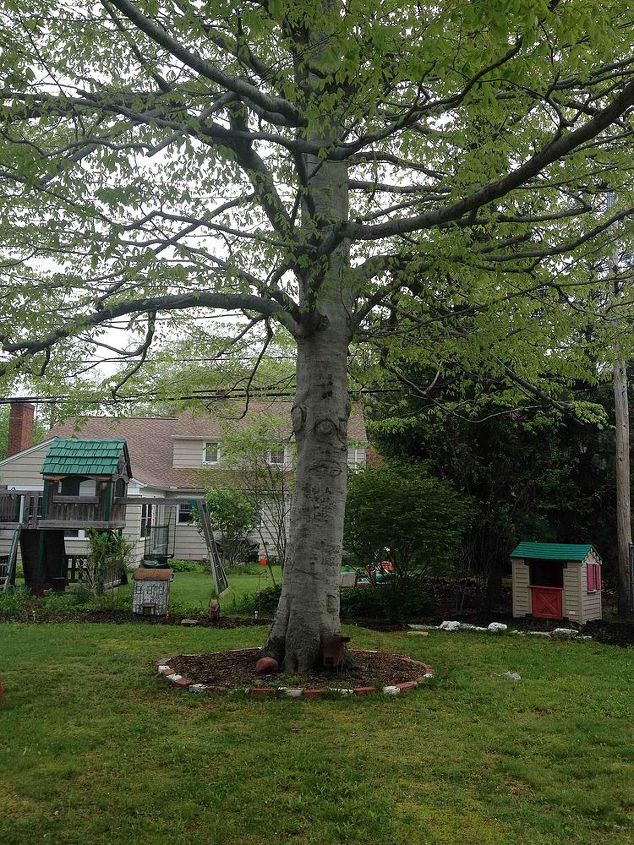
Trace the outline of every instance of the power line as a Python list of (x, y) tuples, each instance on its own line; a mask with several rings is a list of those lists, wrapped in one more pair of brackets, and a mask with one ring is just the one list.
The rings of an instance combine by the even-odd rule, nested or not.
[[(262, 399), (293, 399), (295, 395), (294, 391), (253, 390), (248, 393), (243, 388), (224, 392), (195, 391), (190, 395), (167, 396), (161, 396), (155, 392), (118, 397), (75, 397), (68, 395), (46, 396), (0, 396), (0, 405), (7, 405), (18, 402), (45, 405), (69, 402), (79, 405), (122, 405), (133, 402), (159, 401), (163, 402), (176, 401), (215, 401), (220, 402), (229, 400)], [(410, 395), (401, 387), (395, 388), (361, 388), (357, 390), (352, 389), (347, 392), (354, 396), (374, 395), (400, 393), (404, 395)]]

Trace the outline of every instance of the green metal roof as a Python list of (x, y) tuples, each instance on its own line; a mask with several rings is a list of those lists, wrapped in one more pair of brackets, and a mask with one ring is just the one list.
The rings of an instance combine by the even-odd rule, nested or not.
[(89, 440), (57, 438), (52, 444), (44, 461), (42, 475), (64, 475), (105, 476), (115, 474), (121, 457), (124, 452), (129, 470), (129, 462), (126, 441), (122, 439), (95, 439)]
[(516, 547), (511, 554), (511, 558), (525, 558), (547, 560), (582, 561), (593, 548), (592, 544), (567, 544), (545, 543), (520, 542)]

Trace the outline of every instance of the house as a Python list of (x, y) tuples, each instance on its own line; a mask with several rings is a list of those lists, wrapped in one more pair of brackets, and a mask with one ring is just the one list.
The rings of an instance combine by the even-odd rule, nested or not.
[[(128, 482), (124, 536), (133, 545), (132, 560), (137, 565), (144, 556), (147, 538), (155, 527), (173, 520), (171, 551), (177, 559), (206, 560), (208, 547), (192, 520), (191, 505), (181, 500), (201, 495), (209, 485), (210, 472), (221, 469), (223, 464), (223, 438), (228, 430), (246, 430), (266, 415), (280, 421), (280, 443), (269, 452), (268, 461), (292, 471), (290, 403), (276, 400), (252, 401), (245, 415), (243, 403), (233, 400), (220, 400), (208, 414), (185, 412), (176, 417), (161, 416), (109, 418), (101, 416), (75, 418), (53, 427), (42, 444), (32, 445), (33, 405), (12, 403), (9, 427), (9, 456), (0, 462), (0, 485), (15, 491), (43, 491), (42, 469), (48, 453), (57, 438), (77, 438), (81, 440), (122, 440), (126, 442), (132, 476)], [(355, 404), (348, 425), (349, 437), (348, 464), (356, 467), (365, 465), (367, 438), (361, 405)], [(84, 532), (74, 525), (65, 535), (66, 555), (84, 555), (86, 548)], [(7, 554), (11, 541), (10, 532), (0, 528), (0, 555)], [(169, 499), (181, 499), (178, 506), (169, 508)], [(262, 514), (263, 526), (266, 529), (266, 514)]]

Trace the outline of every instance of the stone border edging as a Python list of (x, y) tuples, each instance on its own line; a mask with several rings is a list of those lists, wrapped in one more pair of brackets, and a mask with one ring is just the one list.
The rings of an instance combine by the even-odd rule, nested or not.
[[(392, 696), (416, 689), (419, 685), (434, 677), (432, 667), (402, 655), (403, 660), (421, 667), (423, 674), (415, 680), (382, 687), (374, 686), (362, 686), (350, 688), (322, 687), (238, 687), (233, 689), (218, 685), (211, 685), (196, 683), (177, 673), (170, 667), (169, 662), (180, 656), (195, 656), (193, 655), (175, 655), (156, 662), (157, 674), (177, 687), (199, 694), (207, 693), (228, 694), (240, 693), (257, 698), (275, 698), (279, 697), (300, 698), (315, 698), (325, 695), (331, 695), (350, 698), (377, 693)], [(260, 648), (250, 648), (246, 649), (234, 649), (224, 653), (252, 651), (259, 652)], [(372, 654), (378, 652), (367, 650), (355, 650), (364, 653)]]

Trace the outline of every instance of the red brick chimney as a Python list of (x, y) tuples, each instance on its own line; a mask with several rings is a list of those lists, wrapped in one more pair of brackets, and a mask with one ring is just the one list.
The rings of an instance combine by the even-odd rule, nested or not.
[(7, 457), (15, 454), (32, 446), (33, 441), (34, 413), (35, 409), (34, 405), (25, 402), (15, 401), (10, 404)]

